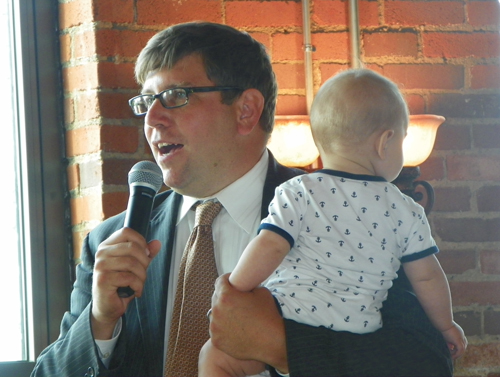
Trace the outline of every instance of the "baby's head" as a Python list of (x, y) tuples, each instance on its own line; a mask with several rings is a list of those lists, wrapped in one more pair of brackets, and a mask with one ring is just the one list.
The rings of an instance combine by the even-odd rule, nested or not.
[[(403, 133), (401, 140), (397, 139), (396, 144), (401, 143), (398, 147), (402, 149), (402, 140), (406, 134), (408, 123), (408, 111), (406, 103), (399, 89), (392, 81), (373, 71), (366, 69), (349, 69), (334, 76), (325, 82), (316, 95), (312, 105), (310, 115), (312, 132), (317, 146), (322, 154), (326, 155), (335, 153), (340, 149), (359, 153), (359, 147), (376, 134), (381, 135), (386, 131), (391, 130), (395, 133), (388, 135)], [(402, 155), (401, 160), (395, 163), (402, 165)], [(389, 179), (392, 174), (388, 174)]]

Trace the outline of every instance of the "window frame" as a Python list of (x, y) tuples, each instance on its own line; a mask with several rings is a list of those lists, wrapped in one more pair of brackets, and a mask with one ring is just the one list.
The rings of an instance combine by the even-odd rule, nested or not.
[(30, 375), (36, 358), (44, 348), (57, 339), (62, 315), (68, 310), (73, 274), (73, 262), (69, 205), (69, 198), (67, 190), (66, 163), (64, 155), (64, 130), (63, 101), (58, 26), (58, 2), (54, 0), (8, 0), (16, 10), (17, 16), (14, 32), (17, 76), (21, 75), (22, 79), (18, 81), (19, 102), (24, 104), (18, 106), (19, 132), (25, 139), (25, 144), (21, 146), (21, 159), (25, 167), (21, 173), (24, 202), (24, 213), (30, 213), (25, 228), (28, 234), (24, 241), (26, 248), (26, 264), (28, 300), (28, 317), (31, 322), (27, 329), (27, 361), (0, 362), (0, 375), (25, 377)]

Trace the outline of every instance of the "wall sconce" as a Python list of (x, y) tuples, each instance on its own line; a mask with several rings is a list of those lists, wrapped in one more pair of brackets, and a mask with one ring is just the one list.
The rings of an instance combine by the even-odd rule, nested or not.
[(319, 153), (313, 140), (310, 127), (309, 116), (305, 115), (299, 116), (276, 116), (274, 128), (268, 147), (271, 151), (276, 159), (283, 165), (293, 167), (305, 167), (314, 163), (319, 158)]
[(434, 191), (431, 185), (426, 181), (420, 180), (416, 180), (420, 175), (420, 168), (418, 165), (422, 164), (429, 156), (433, 148), (438, 128), (445, 120), (443, 116), (425, 114), (427, 115), (411, 115), (408, 129), (408, 133), (403, 143), (404, 166), (399, 176), (393, 182), (402, 192), (418, 202), (424, 198), (423, 193), (415, 191), (419, 185), (424, 188), (426, 195), (425, 213), (429, 214), (432, 209), (434, 202)]

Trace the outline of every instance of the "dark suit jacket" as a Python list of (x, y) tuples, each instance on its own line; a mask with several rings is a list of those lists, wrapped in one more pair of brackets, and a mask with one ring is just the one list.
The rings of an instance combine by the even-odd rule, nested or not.
[[(124, 213), (107, 220), (91, 231), (84, 241), (82, 253), (82, 263), (77, 266), (76, 279), (71, 297), (71, 310), (65, 314), (61, 326), (61, 334), (58, 340), (44, 350), (38, 359), (32, 376), (62, 376), (66, 377), (101, 376), (162, 376), (163, 370), (165, 324), (166, 316), (167, 285), (169, 280), (171, 253), (175, 232), (175, 227), (181, 196), (169, 190), (156, 196), (148, 239), (159, 239), (162, 243), (162, 250), (149, 266), (147, 279), (142, 297), (131, 302), (123, 318), (123, 328), (112, 358), (110, 368), (106, 369), (101, 362), (93, 338), (90, 325), (92, 277), (95, 254), (99, 244), (124, 224)], [(316, 329), (287, 320), (287, 341), (289, 352), (289, 357), (298, 360), (291, 360), (291, 375), (336, 375), (335, 365), (322, 366), (323, 371), (318, 373), (318, 359), (325, 357), (329, 359), (339, 350), (332, 349), (333, 353), (315, 355), (310, 352), (309, 361), (297, 356), (304, 354), (302, 347), (311, 345), (325, 342), (335, 332), (319, 328), (321, 334), (314, 338), (303, 339), (303, 329), (311, 330), (313, 335)], [(281, 167), (271, 155), (263, 193), (261, 216), (266, 217), (269, 203), (273, 197), (275, 187), (303, 171)], [(379, 347), (380, 338), (375, 338), (371, 346), (359, 341), (366, 351), (373, 347)], [(339, 345), (346, 352), (349, 347), (343, 343)], [(422, 322), (421, 315), (410, 319)], [(400, 337), (398, 344), (407, 340)], [(401, 330), (396, 330), (397, 334), (401, 334)], [(412, 344), (416, 348), (417, 341)]]

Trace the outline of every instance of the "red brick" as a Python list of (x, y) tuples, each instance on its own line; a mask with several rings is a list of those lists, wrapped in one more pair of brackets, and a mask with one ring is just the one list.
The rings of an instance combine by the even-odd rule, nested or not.
[(426, 105), (425, 104), (425, 100), (423, 96), (419, 94), (405, 94), (403, 90), (403, 92), (404, 96), (410, 112), (410, 114), (424, 114)]
[(133, 96), (127, 93), (108, 93), (100, 92), (98, 94), (100, 110), (100, 116), (109, 119), (126, 119), (133, 118), (133, 114), (128, 104), (128, 100)]
[(137, 1), (137, 23), (143, 25), (168, 25), (199, 20), (222, 23), (222, 7), (220, 1), (194, 0), (173, 1), (171, 0), (156, 0), (154, 1)]
[(74, 34), (72, 37), (73, 38), (72, 42), (73, 58), (76, 59), (95, 56), (96, 52), (96, 46), (95, 35), (93, 31), (82, 31), (84, 32)]
[(477, 203), (479, 212), (483, 212), (500, 211), (500, 186), (493, 186), (487, 185), (479, 188), (476, 194)]
[(67, 67), (62, 69), (64, 92), (69, 92), (86, 90), (95, 89), (99, 87), (99, 82), (97, 72), (97, 62), (91, 62), (82, 65), (72, 66)]
[(126, 210), (128, 201), (129, 194), (128, 191), (122, 192), (103, 193), (103, 214), (105, 219), (118, 214)]
[(99, 101), (95, 92), (83, 92), (78, 94), (74, 96), (75, 106), (75, 119), (78, 121), (82, 121), (94, 119), (98, 118), (100, 115)]
[(466, 311), (462, 312), (454, 313), (454, 319), (463, 329), (466, 335), (467, 336), (482, 335), (481, 330), (481, 317), (480, 313), (473, 311)]
[(469, 23), (474, 26), (485, 26), (489, 25), (494, 26), (500, 26), (500, 5), (498, 1), (471, 1), (466, 3), (468, 10)]
[(464, 6), (462, 2), (454, 1), (386, 1), (384, 4), (384, 13), (386, 24), (411, 25), (440, 25), (463, 24), (465, 20)]
[(110, 22), (117, 23), (132, 23), (134, 20), (134, 0), (101, 0), (93, 2), (95, 3), (94, 12), (94, 16), (96, 21)]
[(302, 26), (302, 6), (300, 2), (288, 1), (232, 1), (226, 3), (226, 23), (235, 27), (274, 27), (297, 26)]
[(267, 52), (271, 57), (272, 60), (272, 50), (271, 37), (269, 34), (258, 32), (249, 32), (249, 33), (254, 39), (263, 44), (266, 48)]
[[(380, 25), (379, 18), (379, 9), (378, 11), (379, 3), (376, 1), (358, 1), (358, 15), (360, 27), (376, 26)], [(346, 0), (346, 9), (349, 3)], [(345, 18), (346, 21), (349, 18)], [(342, 21), (340, 24), (342, 25)]]
[(484, 313), (484, 330), (485, 334), (490, 335), (500, 335), (500, 311), (486, 310)]
[(103, 221), (102, 204), (102, 198), (100, 194), (91, 195), (82, 197), (74, 198), (70, 200), (71, 214), (71, 222), (73, 226), (79, 224), (86, 222), (93, 221)]
[(480, 256), (481, 272), (485, 274), (494, 275), (500, 275), (500, 250), (484, 250), (480, 252)]
[(432, 212), (456, 212), (471, 211), (471, 206), (470, 204), (472, 195), (469, 187), (435, 187), (435, 202)]
[(464, 85), (464, 67), (457, 65), (421, 64), (389, 64), (383, 66), (383, 74), (394, 81), (402, 89), (462, 89)]
[(429, 94), (428, 99), (429, 113), (442, 115), (446, 118), (500, 118), (500, 94), (472, 94), (450, 93), (446, 93), (444, 94)]
[(104, 176), (103, 174), (102, 161), (92, 160), (87, 161), (79, 163), (80, 177), (80, 188), (85, 189), (94, 187), (98, 187), (102, 185)]
[(72, 27), (79, 26), (79, 25), (93, 21), (92, 8), (92, 0), (77, 0), (73, 1), (61, 3), (59, 3), (59, 26), (61, 30)]
[(450, 287), (452, 294), (453, 304), (456, 306), (476, 304), (483, 305), (500, 305), (500, 296), (498, 293), (500, 290), (500, 281), (474, 282), (464, 282), (450, 281)]
[(71, 49), (72, 37), (68, 34), (64, 34), (59, 37), (60, 41), (60, 58), (62, 63), (64, 63), (70, 61), (72, 57)]
[(448, 180), (474, 181), (500, 181), (500, 156), (496, 155), (452, 155), (447, 157)]
[(274, 63), (273, 66), (279, 85), (279, 89), (283, 90), (288, 89), (292, 89), (305, 90), (305, 71), (304, 64), (284, 64)]
[(324, 84), (326, 80), (327, 80), (335, 75), (341, 71), (345, 70), (349, 68), (349, 66), (345, 64), (327, 63), (322, 63), (324, 64), (320, 64), (319, 68), (321, 76), (321, 80), (320, 85)]
[(320, 60), (349, 60), (349, 44), (348, 33), (341, 31), (342, 32), (320, 33), (313, 33), (311, 37), (312, 43), (316, 49), (313, 55), (313, 59)]
[(279, 95), (278, 98), (276, 112), (277, 115), (307, 115), (307, 106), (305, 94), (304, 96), (298, 95)]
[(78, 189), (80, 185), (79, 165), (77, 164), (72, 164), (68, 165), (66, 170), (68, 179), (68, 188), (70, 191)]
[(126, 30), (105, 29), (95, 30), (96, 50), (97, 54), (101, 56), (114, 56), (135, 58), (145, 46), (147, 42), (155, 33), (148, 31)]
[(71, 130), (66, 133), (66, 153), (68, 157), (72, 157), (85, 154), (94, 153), (99, 151), (101, 146), (100, 141), (100, 137), (99, 133), (100, 131), (98, 126), (91, 126), (87, 127), (83, 127)]
[[(287, 60), (295, 60), (304, 61), (304, 52), (303, 45), (304, 39), (302, 34), (296, 33), (277, 33), (272, 36), (272, 58), (274, 62), (278, 61)], [(315, 53), (313, 53), (313, 60), (315, 56)]]
[(441, 157), (433, 157), (432, 154), (429, 158), (420, 165), (421, 171), (421, 175), (419, 179), (426, 180), (441, 180), (445, 178), (444, 162)]
[(137, 127), (131, 126), (109, 126), (101, 126), (101, 138), (102, 150), (109, 152), (130, 153), (134, 153), (138, 151), (139, 143), (139, 131)]
[(64, 121), (66, 125), (72, 124), (75, 120), (75, 109), (74, 102), (73, 98), (65, 98), (64, 101)]
[(429, 32), (423, 34), (423, 52), (426, 57), (452, 58), (469, 57), (476, 57), (480, 58), (497, 57), (500, 55), (500, 34), (491, 32), (463, 33), (453, 33)]
[(102, 168), (103, 172), (102, 175), (104, 184), (109, 185), (128, 185), (128, 174), (131, 168), (137, 161), (136, 159), (108, 159), (103, 162)]
[[(331, 26), (342, 25), (346, 23), (348, 16), (347, 2), (343, 1), (319, 0), (315, 0), (312, 5), (313, 7), (311, 13), (311, 21), (316, 24), (320, 26)], [(362, 3), (368, 3), (363, 1)]]
[(377, 32), (371, 33), (365, 32), (363, 37), (364, 47), (364, 55), (368, 57), (395, 56), (401, 56), (418, 57), (418, 45), (417, 34), (413, 32)]
[(433, 227), (434, 233), (438, 235), (442, 241), (457, 242), (496, 242), (500, 241), (500, 218), (497, 217), (484, 219), (475, 217), (457, 218), (445, 218), (434, 216), (433, 221)]
[(493, 148), (497, 149), (500, 148), (500, 125), (477, 125), (472, 128), (472, 132), (474, 143), (475, 148)]
[(436, 142), (435, 140), (434, 150), (470, 150), (472, 144), (469, 126), (454, 125), (445, 122), (443, 125), (441, 125), (436, 136)]
[(471, 68), (471, 89), (496, 89), (500, 88), (500, 67), (497, 65), (476, 65)]
[(83, 242), (85, 238), (88, 233), (88, 229), (84, 231), (73, 231), (72, 234), (73, 256), (75, 266), (76, 265), (80, 263), (81, 263), (81, 251), (83, 244)]
[(485, 343), (481, 344), (469, 344), (468, 348), (462, 357), (455, 362), (455, 368), (480, 368), (483, 370), (489, 367), (494, 368), (498, 368), (500, 357), (500, 343)]
[(476, 255), (474, 250), (440, 250), (440, 252), (436, 255), (443, 269), (446, 274), (461, 274), (468, 270), (472, 270), (476, 268)]
[[(320, 26), (331, 26), (346, 25), (349, 16), (348, 3), (347, 1), (316, 0), (312, 3), (311, 22)], [(378, 3), (374, 1), (358, 1), (358, 15), (360, 27), (377, 26), (379, 25), (378, 14)]]
[(138, 89), (138, 86), (135, 80), (134, 75), (134, 63), (123, 63), (117, 64), (110, 62), (100, 62), (97, 67), (97, 71), (99, 83), (100, 87), (115, 89), (121, 88), (134, 89)]

